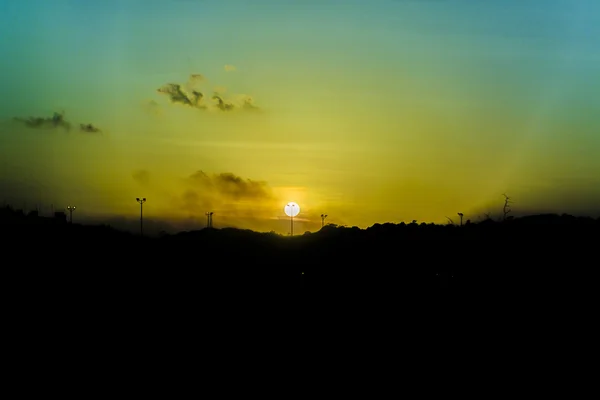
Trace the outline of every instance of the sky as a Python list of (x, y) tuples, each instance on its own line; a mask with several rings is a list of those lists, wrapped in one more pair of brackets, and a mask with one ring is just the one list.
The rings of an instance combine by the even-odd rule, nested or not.
[(476, 222), (486, 213), (499, 217), (505, 193), (512, 199), (513, 215), (550, 212), (600, 216), (600, 3), (595, 0), (368, 0), (168, 0), (0, 0), (0, 84), (4, 94), (0, 111), (0, 200), (17, 208), (39, 208), (42, 214), (76, 205), (74, 220), (135, 222), (141, 211), (135, 197), (145, 197), (143, 220), (175, 230), (205, 227), (207, 212), (213, 212), (213, 227), (229, 226), (288, 234), (291, 226), (283, 207), (292, 200), (301, 206), (294, 223), (294, 232), (319, 230), (325, 213), (327, 223), (365, 228), (377, 223), (458, 221), (457, 212)]

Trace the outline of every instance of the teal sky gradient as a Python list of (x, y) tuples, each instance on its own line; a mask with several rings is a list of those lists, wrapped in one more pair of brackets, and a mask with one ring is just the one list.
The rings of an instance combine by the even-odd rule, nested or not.
[[(193, 206), (182, 203), (184, 180), (198, 170), (216, 174), (229, 172), (246, 179), (264, 181), (275, 192), (250, 222), (244, 219), (245, 202), (238, 198), (211, 204), (233, 225), (280, 231), (288, 228), (278, 224), (287, 201), (297, 201), (303, 206), (306, 231), (320, 227), (320, 213), (331, 214), (331, 222), (365, 227), (377, 222), (421, 220), (441, 222), (461, 211), (474, 220), (485, 211), (499, 211), (505, 191), (515, 199), (514, 209), (525, 213), (544, 211), (600, 214), (600, 2), (593, 0), (506, 0), (500, 1), (434, 0), (311, 1), (111, 0), (0, 0), (0, 83), (4, 92), (0, 114), (0, 177), (5, 199), (62, 204), (76, 201), (107, 215), (135, 214), (135, 198), (140, 192), (149, 193), (148, 209), (157, 219), (204, 218), (203, 201)], [(205, 114), (170, 103), (156, 89), (167, 83), (185, 83), (190, 74), (203, 74), (207, 94), (216, 88), (232, 98), (250, 94), (260, 113)], [(61, 110), (72, 124), (91, 123), (103, 130), (101, 135), (87, 135), (80, 132), (40, 132), (12, 122), (13, 117), (50, 117)], [(154, 187), (145, 187), (131, 177), (141, 170), (151, 175)], [(38, 194), (21, 188), (37, 180)], [(235, 71), (226, 71), (224, 65), (235, 65)]]

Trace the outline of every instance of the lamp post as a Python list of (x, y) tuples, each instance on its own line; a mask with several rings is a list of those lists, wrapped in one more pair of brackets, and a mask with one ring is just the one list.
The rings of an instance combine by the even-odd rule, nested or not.
[(324, 222), (328, 215), (326, 214), (321, 214), (322, 224), (322, 229), (324, 226)]
[(300, 211), (300, 208), (298, 204), (294, 202), (290, 202), (284, 207), (284, 211), (290, 218), (290, 223), (291, 227), (290, 232), (290, 236), (293, 236), (293, 224), (294, 216), (298, 215)]
[(140, 235), (143, 236), (143, 203), (147, 202), (146, 201), (146, 198), (136, 198), (136, 200), (139, 204), (140, 202)]
[(458, 215), (460, 218), (460, 225), (462, 228), (463, 222), (463, 218), (464, 214), (459, 212)]
[(293, 226), (294, 210), (293, 212), (295, 204), (291, 204), (292, 213), (291, 214), (291, 236), (293, 236)]
[(67, 210), (69, 211), (69, 221), (72, 225), (72, 216), (74, 210), (75, 212), (76, 206), (67, 206)]

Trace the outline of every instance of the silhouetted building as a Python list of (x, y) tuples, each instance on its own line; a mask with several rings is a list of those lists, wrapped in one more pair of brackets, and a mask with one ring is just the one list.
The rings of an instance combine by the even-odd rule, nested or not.
[(59, 221), (62, 222), (66, 223), (67, 221), (67, 216), (65, 212), (59, 211), (61, 212), (55, 212), (54, 214), (54, 218)]

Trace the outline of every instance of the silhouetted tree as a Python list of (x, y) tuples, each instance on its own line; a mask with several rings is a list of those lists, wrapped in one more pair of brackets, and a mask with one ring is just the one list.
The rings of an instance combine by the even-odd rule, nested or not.
[(510, 204), (512, 204), (512, 200), (511, 199), (508, 195), (504, 194), (503, 193), (504, 198), (503, 215), (503, 220), (506, 220), (508, 216), (508, 214), (513, 210), (510, 208)]

